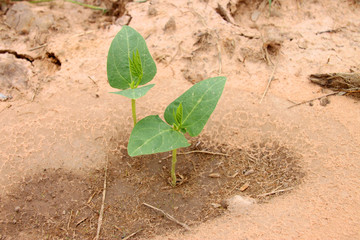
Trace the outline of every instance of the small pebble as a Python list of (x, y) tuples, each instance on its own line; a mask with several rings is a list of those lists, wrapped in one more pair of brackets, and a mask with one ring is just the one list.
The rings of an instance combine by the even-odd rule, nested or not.
[(250, 185), (249, 182), (247, 182), (240, 187), (240, 191), (242, 191), (242, 192), (246, 190)]
[(254, 22), (256, 22), (258, 19), (261, 13), (259, 10), (255, 10), (251, 15), (251, 20)]
[(151, 16), (156, 16), (157, 15), (157, 11), (155, 7), (151, 5), (150, 5), (148, 9), (148, 15)]
[(19, 212), (20, 210), (20, 206), (16, 206), (15, 208), (15, 212)]
[(215, 208), (220, 208), (221, 206), (221, 204), (215, 203), (211, 203), (211, 205)]
[(325, 98), (321, 98), (320, 100), (320, 104), (321, 106), (325, 106), (329, 104), (330, 102), (330, 101), (326, 96)]
[(212, 173), (208, 175), (209, 177), (214, 178), (220, 178), (220, 174), (218, 173)]
[(171, 17), (165, 25), (164, 30), (167, 31), (172, 32), (170, 31), (175, 31), (176, 29), (176, 25), (174, 17)]
[(222, 200), (220, 203), (223, 208), (226, 209), (227, 209), (229, 205), (227, 200)]
[(250, 174), (254, 173), (254, 170), (252, 169), (245, 171), (244, 174), (246, 176), (250, 175)]
[(1, 93), (0, 94), (0, 101), (5, 101), (13, 98), (11, 97), (13, 96), (8, 96)]

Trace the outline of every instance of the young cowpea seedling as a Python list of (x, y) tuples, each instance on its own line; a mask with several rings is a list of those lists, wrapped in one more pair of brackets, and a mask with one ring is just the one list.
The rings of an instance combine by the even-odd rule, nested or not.
[(187, 147), (190, 145), (184, 135), (186, 132), (192, 137), (199, 135), (214, 110), (223, 91), (226, 81), (226, 77), (216, 77), (204, 80), (194, 85), (169, 105), (164, 112), (164, 116), (166, 123), (157, 115), (152, 115), (143, 119), (136, 124), (131, 133), (128, 145), (128, 154), (131, 156), (136, 156), (163, 152), (172, 151), (171, 183), (172, 187), (176, 185), (176, 177), (175, 168), (177, 160), (176, 155), (178, 148)]
[(122, 28), (112, 41), (108, 54), (107, 61), (107, 75), (110, 86), (114, 88), (121, 89), (122, 91), (112, 93), (121, 95), (131, 99), (133, 121), (136, 126), (136, 99), (145, 95), (155, 84), (151, 84), (141, 87), (139, 87), (151, 81), (155, 76), (157, 69), (154, 61), (150, 54), (144, 39), (137, 31), (130, 27), (125, 25)]

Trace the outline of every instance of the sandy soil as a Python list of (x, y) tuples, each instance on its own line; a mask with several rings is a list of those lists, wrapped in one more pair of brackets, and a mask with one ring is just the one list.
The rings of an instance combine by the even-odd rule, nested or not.
[[(233, 209), (222, 216), (195, 227), (189, 232), (178, 231), (159, 236), (153, 239), (360, 239), (360, 127), (359, 100), (346, 96), (330, 96), (328, 104), (321, 104), (318, 100), (291, 108), (293, 104), (322, 96), (332, 92), (309, 82), (308, 74), (319, 73), (360, 71), (360, 25), (359, 4), (351, 1), (333, 1), (329, 0), (309, 1), (282, 0), (274, 1), (271, 17), (268, 8), (259, 1), (211, 1), (181, 1), (156, 0), (143, 3), (132, 2), (127, 5), (130, 24), (145, 37), (150, 51), (157, 63), (158, 73), (153, 81), (156, 85), (147, 95), (138, 101), (139, 117), (162, 113), (167, 104), (197, 81), (220, 75), (229, 78), (218, 106), (202, 134), (201, 140), (210, 148), (225, 145), (233, 149), (246, 148), (261, 142), (280, 143), (300, 156), (301, 166), (306, 174), (303, 183), (287, 193), (262, 204), (254, 204), (247, 208)], [(11, 61), (15, 66), (9, 73), (17, 72), (16, 77), (3, 71), (1, 93), (12, 98), (0, 103), (0, 204), (4, 203), (13, 189), (46, 169), (56, 169), (86, 175), (97, 169), (103, 169), (108, 154), (111, 150), (111, 139), (115, 139), (119, 149), (124, 150), (131, 130), (130, 105), (127, 99), (107, 93), (113, 90), (107, 83), (106, 70), (107, 51), (114, 36), (129, 19), (126, 15), (118, 20), (96, 14), (91, 10), (66, 2), (56, 1), (28, 6), (40, 20), (31, 26), (12, 25), (7, 16), (1, 16), (0, 62)], [(19, 234), (17, 239), (38, 239), (39, 235)], [(274, 78), (265, 97), (262, 96), (272, 74)], [(255, 22), (250, 18), (258, 8), (260, 15)], [(171, 17), (176, 24), (167, 24)], [(269, 52), (266, 60), (264, 49)]]

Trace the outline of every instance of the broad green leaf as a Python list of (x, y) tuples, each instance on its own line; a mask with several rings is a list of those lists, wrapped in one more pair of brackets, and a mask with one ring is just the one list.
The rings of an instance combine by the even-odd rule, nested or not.
[(176, 124), (176, 121), (173, 114), (181, 103), (183, 110), (182, 122), (181, 127), (187, 130), (190, 136), (197, 136), (201, 132), (215, 108), (222, 93), (225, 85), (226, 79), (225, 77), (214, 77), (202, 81), (196, 84), (189, 89), (167, 107), (164, 114), (164, 117), (167, 123), (171, 125)]
[(143, 85), (151, 81), (154, 77), (157, 71), (155, 63), (150, 54), (144, 39), (137, 31), (130, 27), (125, 25), (118, 33), (113, 40), (110, 46), (107, 59), (107, 74), (109, 83), (113, 88), (122, 89), (124, 90), (130, 88), (131, 83), (138, 78), (132, 74), (131, 75), (130, 63), (137, 54), (137, 51), (139, 57), (141, 61), (142, 71), (142, 77), (141, 81), (138, 85)]
[(183, 147), (186, 147), (190, 145), (182, 133), (176, 131), (171, 127), (161, 120), (159, 116), (155, 115), (151, 115), (141, 120), (136, 124), (131, 133), (127, 149), (128, 149), (128, 154), (133, 157), (134, 156), (164, 152)]
[(124, 96), (131, 99), (136, 99), (141, 97), (145, 95), (155, 84), (150, 84), (145, 86), (133, 89), (128, 89), (117, 92), (110, 92), (112, 93)]

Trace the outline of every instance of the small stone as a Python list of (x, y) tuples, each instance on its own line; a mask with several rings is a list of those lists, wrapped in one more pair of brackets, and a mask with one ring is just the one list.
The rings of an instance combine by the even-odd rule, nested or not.
[(320, 104), (321, 106), (325, 106), (329, 104), (330, 102), (330, 101), (326, 96), (325, 98), (321, 98), (320, 100)]
[(31, 202), (33, 200), (32, 196), (27, 196), (26, 199), (26, 201)]
[(254, 22), (256, 22), (258, 19), (261, 13), (259, 10), (255, 10), (251, 15), (251, 20)]
[(10, 54), (1, 54), (0, 57), (0, 88), (12, 88), (14, 87), (19, 89), (23, 89), (28, 87), (28, 82), (29, 78), (28, 76), (30, 72), (29, 73), (30, 66), (31, 68), (30, 62), (20, 59), (14, 58), (16, 57)]
[(250, 174), (254, 173), (254, 170), (252, 169), (248, 170), (243, 172), (245, 173), (242, 173), (246, 176), (250, 175)]
[(301, 49), (307, 49), (308, 48), (308, 44), (306, 40), (302, 39), (300, 39), (297, 43), (298, 47)]
[(220, 208), (221, 206), (221, 204), (215, 203), (211, 203), (211, 205), (215, 208)]
[(167, 32), (171, 32), (176, 30), (176, 25), (174, 17), (171, 17), (165, 25), (164, 30)]
[(226, 201), (228, 205), (228, 208), (230, 211), (239, 213), (245, 211), (252, 205), (256, 203), (255, 199), (253, 199), (249, 197), (237, 195), (236, 195), (231, 198), (227, 200)]
[(16, 206), (15, 208), (15, 212), (19, 212), (20, 210), (20, 206)]
[(241, 192), (245, 191), (249, 186), (250, 185), (249, 182), (247, 182), (241, 186), (240, 189)]
[(21, 2), (15, 4), (10, 8), (6, 14), (6, 21), (7, 25), (14, 29), (21, 34), (28, 34), (33, 25), (35, 21), (35, 16), (33, 12), (31, 11), (30, 4), (28, 3)]
[(222, 200), (220, 203), (223, 208), (226, 209), (227, 209), (229, 205), (227, 200)]
[(151, 5), (150, 5), (148, 9), (148, 15), (151, 16), (156, 16), (157, 15), (157, 11), (155, 7)]
[(115, 21), (115, 25), (123, 26), (128, 24), (130, 22), (131, 18), (131, 16), (127, 15), (123, 15), (123, 16), (119, 18)]
[(11, 95), (5, 95), (1, 93), (0, 94), (0, 101), (6, 101), (13, 98), (12, 97)]
[(52, 14), (46, 14), (42, 16), (40, 16), (36, 15), (35, 23), (36, 27), (36, 29), (40, 31), (41, 32), (46, 32), (52, 27), (55, 22), (54, 17)]
[(29, 3), (24, 2), (20, 2), (15, 4), (10, 8), (6, 14), (6, 21), (7, 25), (14, 29), (21, 34), (28, 34), (32, 30), (36, 30), (40, 32), (47, 32), (55, 22), (54, 16), (52, 14), (46, 13), (37, 12), (33, 12)]
[(220, 174), (218, 173), (212, 173), (208, 175), (209, 177), (214, 178), (220, 178)]

